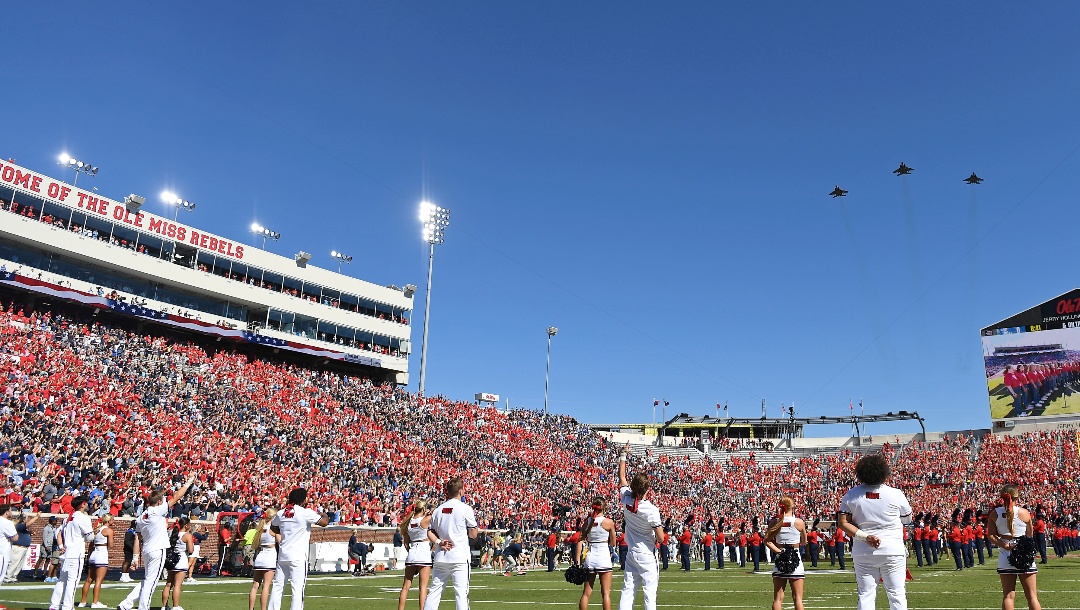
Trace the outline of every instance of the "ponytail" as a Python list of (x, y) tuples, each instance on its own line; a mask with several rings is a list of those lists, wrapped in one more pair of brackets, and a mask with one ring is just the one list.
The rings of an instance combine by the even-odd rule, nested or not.
[(784, 517), (788, 511), (792, 511), (794, 507), (794, 503), (791, 498), (784, 496), (781, 500), (778, 506), (778, 514), (776, 519), (772, 525), (767, 529), (764, 537), (767, 539), (776, 535), (783, 526), (784, 522)]
[(1018, 498), (1018, 490), (1016, 486), (1010, 484), (1004, 486), (1001, 491), (1001, 498), (1003, 502), (1003, 512), (1006, 520), (1008, 532), (1010, 536), (1015, 536), (1014, 517), (1016, 513), (1016, 509), (1014, 501)]

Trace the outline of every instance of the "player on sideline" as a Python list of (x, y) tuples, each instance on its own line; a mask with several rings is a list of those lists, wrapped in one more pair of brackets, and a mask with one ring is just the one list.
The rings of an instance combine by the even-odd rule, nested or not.
[(855, 475), (860, 484), (847, 492), (840, 503), (838, 526), (854, 538), (852, 555), (859, 598), (857, 610), (874, 610), (879, 579), (883, 582), (891, 610), (907, 610), (906, 589), (906, 547), (903, 540), (903, 527), (911, 522), (912, 508), (902, 491), (884, 484), (891, 472), (887, 459), (879, 453), (861, 458), (855, 465)]
[(131, 570), (137, 569), (141, 546), (141, 556), (144, 568), (144, 578), (117, 607), (118, 610), (133, 610), (137, 601), (139, 610), (150, 610), (153, 593), (163, 569), (166, 551), (170, 545), (169, 531), (167, 517), (170, 511), (188, 491), (196, 477), (193, 473), (168, 501), (165, 501), (165, 490), (159, 488), (150, 493), (142, 513), (135, 521), (136, 536), (134, 558), (131, 564)]
[(623, 585), (618, 610), (632, 610), (638, 585), (642, 590), (645, 610), (655, 610), (658, 581), (658, 567), (655, 555), (656, 542), (665, 538), (659, 509), (645, 498), (650, 488), (649, 477), (643, 473), (637, 473), (632, 480), (627, 480), (626, 469), (628, 443), (619, 459), (620, 498), (624, 522), (625, 538), (628, 548)]
[[(580, 539), (574, 546), (575, 561), (589, 572), (587, 581), (583, 584), (583, 592), (579, 602), (579, 610), (587, 610), (589, 600), (597, 578), (599, 576), (603, 610), (612, 610), (610, 597), (613, 565), (611, 559), (610, 547), (615, 545), (616, 539), (614, 522), (603, 515), (607, 504), (603, 498), (598, 497), (593, 500), (592, 513), (582, 525), (580, 531)], [(587, 548), (587, 555), (582, 559), (582, 546)]]
[(310, 536), (312, 525), (325, 526), (329, 523), (329, 516), (321, 514), (304, 506), (307, 501), (307, 490), (303, 488), (296, 488), (289, 493), (287, 505), (275, 515), (271, 523), (271, 532), (281, 535), (278, 547), (277, 567), (275, 572), (268, 606), (268, 610), (280, 610), (286, 579), (291, 584), (291, 610), (303, 610)]
[(432, 562), (431, 542), (428, 533), (432, 517), (427, 503), (423, 500), (417, 500), (413, 505), (412, 511), (408, 519), (403, 520), (399, 528), (403, 541), (407, 541), (407, 555), (405, 559), (404, 579), (399, 597), (398, 610), (405, 610), (408, 592), (412, 584), (414, 577), (419, 577), (418, 591), (419, 595), (419, 606), (422, 610), (426, 601), (428, 583), (430, 579)]
[(73, 499), (71, 503), (73, 512), (65, 519), (59, 531), (56, 545), (60, 552), (60, 560), (59, 579), (54, 586), (49, 606), (51, 610), (72, 610), (74, 606), (74, 598), (76, 589), (81, 580), (85, 553), (86, 553), (86, 544), (94, 535), (92, 522), (88, 515), (88, 501), (86, 497), (80, 496)]
[(789, 549), (794, 549), (798, 564), (792, 572), (781, 572), (779, 568), (774, 569), (773, 574), (774, 596), (772, 610), (781, 610), (784, 596), (785, 586), (790, 586), (792, 593), (792, 599), (796, 610), (803, 610), (803, 589), (805, 570), (799, 550), (806, 545), (807, 539), (804, 521), (793, 516), (794, 501), (789, 497), (784, 496), (780, 501), (779, 514), (775, 522), (767, 528), (765, 535), (765, 544), (774, 554), (779, 555)]
[(469, 581), (470, 560), (469, 539), (477, 537), (477, 522), (473, 509), (461, 500), (464, 488), (463, 479), (455, 477), (446, 482), (444, 489), (447, 500), (435, 509), (428, 534), (429, 540), (437, 546), (434, 555), (431, 582), (423, 610), (437, 610), (447, 581), (452, 578), (455, 596), (456, 610), (469, 610)]
[(1042, 610), (1037, 595), (1037, 566), (1034, 562), (1024, 570), (1018, 569), (1010, 563), (1009, 558), (1018, 538), (1031, 534), (1033, 529), (1031, 513), (1018, 505), (1019, 493), (1016, 486), (1009, 484), (1002, 488), (1000, 497), (1003, 505), (995, 508), (991, 514), (993, 518), (988, 520), (989, 539), (1000, 549), (997, 569), (1003, 593), (1002, 610), (1014, 610), (1016, 581), (1020, 580), (1030, 610)]

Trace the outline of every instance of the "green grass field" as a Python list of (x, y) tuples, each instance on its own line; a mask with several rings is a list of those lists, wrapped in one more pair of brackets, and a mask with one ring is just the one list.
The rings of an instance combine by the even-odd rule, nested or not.
[[(704, 572), (699, 563), (690, 574), (672, 569), (661, 573), (658, 597), (658, 607), (745, 609), (769, 608), (771, 601), (771, 576), (729, 568)], [(1000, 608), (999, 580), (992, 564), (954, 573), (944, 561), (941, 569), (911, 568), (915, 579), (907, 584), (909, 607), (933, 610)], [(525, 606), (575, 608), (581, 589), (564, 582), (561, 571), (551, 574), (539, 571), (522, 576), (506, 577), (485, 572), (473, 573), (471, 596), (473, 608), (521, 607)], [(312, 610), (352, 608), (394, 610), (401, 581), (400, 574), (355, 578), (347, 576), (313, 575), (308, 585), (305, 608)], [(1038, 578), (1040, 600), (1044, 607), (1057, 610), (1080, 609), (1080, 559), (1070, 558), (1041, 566)], [(854, 576), (850, 569), (845, 573), (810, 570), (805, 583), (807, 609), (853, 609), (856, 605)], [(185, 610), (246, 609), (248, 584), (236, 579), (203, 579), (198, 585), (185, 586), (181, 602)], [(5, 585), (0, 591), (0, 602), (11, 608), (47, 609), (51, 585)], [(130, 589), (130, 585), (108, 583), (102, 592), (102, 602), (114, 607)], [(617, 605), (622, 578), (617, 570), (613, 580), (613, 606)], [(454, 609), (451, 591), (443, 597), (442, 609)], [(882, 588), (878, 597), (878, 608), (889, 608)], [(416, 590), (411, 591), (408, 608), (417, 609)], [(591, 607), (600, 608), (599, 591), (594, 594)], [(160, 603), (160, 585), (155, 593), (154, 608)], [(288, 609), (288, 592), (282, 606)], [(1021, 597), (1016, 607), (1025, 607)], [(791, 608), (789, 595), (784, 607)], [(636, 607), (643, 605), (639, 595)]]

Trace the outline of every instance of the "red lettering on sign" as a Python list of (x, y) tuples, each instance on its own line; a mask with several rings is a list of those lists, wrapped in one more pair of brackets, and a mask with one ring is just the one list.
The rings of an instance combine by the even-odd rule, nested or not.
[(47, 192), (48, 196), (52, 198), (56, 198), (59, 196), (60, 188), (59, 184), (54, 182), (50, 182), (47, 188)]
[(190, 244), (197, 246), (199, 245), (200, 234), (196, 231), (191, 231)]
[(16, 185), (20, 185), (26, 188), (30, 188), (30, 178), (33, 176), (29, 173), (24, 173), (18, 170), (15, 170), (14, 180), (12, 182)]
[(235, 255), (238, 260), (243, 258), (244, 252), (244, 247), (242, 246), (237, 246)]
[(185, 227), (180, 226), (176, 226), (176, 239), (179, 241), (184, 241), (186, 236), (187, 231)]
[(29, 189), (35, 192), (40, 192), (40, 186), (43, 179), (39, 176), (34, 175), (31, 185)]

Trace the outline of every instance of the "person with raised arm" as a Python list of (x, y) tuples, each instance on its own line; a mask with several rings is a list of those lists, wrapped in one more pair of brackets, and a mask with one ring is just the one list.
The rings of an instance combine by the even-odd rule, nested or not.
[(632, 610), (637, 588), (641, 588), (645, 610), (655, 610), (659, 574), (655, 551), (657, 542), (664, 539), (663, 525), (660, 510), (646, 498), (650, 487), (649, 476), (642, 472), (637, 473), (629, 480), (626, 473), (629, 448), (628, 442), (619, 458), (620, 500), (624, 523), (624, 535), (627, 546), (627, 554), (624, 569), (624, 578), (618, 610)]

